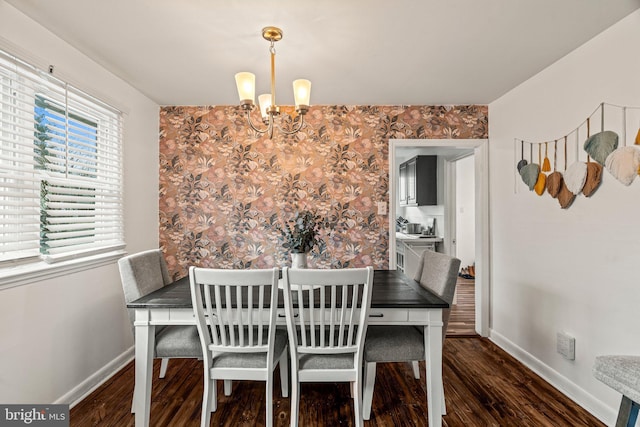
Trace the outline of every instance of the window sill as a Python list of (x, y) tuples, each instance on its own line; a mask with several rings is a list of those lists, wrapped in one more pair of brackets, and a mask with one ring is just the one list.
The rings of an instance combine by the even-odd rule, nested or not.
[(0, 290), (6, 289), (74, 273), (110, 264), (117, 260), (127, 253), (123, 250), (118, 250), (86, 257), (73, 259), (53, 264), (50, 264), (43, 261), (12, 267), (0, 268)]

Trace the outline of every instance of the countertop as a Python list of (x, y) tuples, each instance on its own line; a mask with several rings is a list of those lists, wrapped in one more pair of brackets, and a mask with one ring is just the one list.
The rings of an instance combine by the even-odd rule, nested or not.
[(408, 241), (412, 242), (439, 243), (443, 241), (443, 238), (434, 236), (432, 237), (421, 237), (420, 235), (412, 234), (407, 234), (400, 232), (396, 232), (396, 241), (408, 242)]

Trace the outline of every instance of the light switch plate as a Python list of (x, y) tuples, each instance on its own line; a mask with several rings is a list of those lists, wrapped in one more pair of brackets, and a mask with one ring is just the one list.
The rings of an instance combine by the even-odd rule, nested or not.
[(387, 203), (385, 202), (377, 202), (378, 212), (379, 215), (386, 215), (387, 211)]
[(557, 352), (561, 354), (565, 358), (569, 360), (575, 360), (575, 338), (563, 332), (557, 332)]

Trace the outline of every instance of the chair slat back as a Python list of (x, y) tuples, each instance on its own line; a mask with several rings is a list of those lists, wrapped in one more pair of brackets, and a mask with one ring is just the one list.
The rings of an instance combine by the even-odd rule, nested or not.
[(189, 271), (192, 301), (197, 322), (198, 330), (203, 346), (213, 353), (220, 352), (250, 353), (255, 352), (266, 352), (270, 350), (269, 344), (274, 341), (278, 293), (278, 269), (244, 270), (228, 270), (191, 267)]
[(291, 269), (284, 267), (283, 276), (285, 307), (291, 348), (298, 353), (330, 354), (335, 353), (354, 353), (361, 349), (366, 328), (373, 280), (373, 271), (372, 267), (360, 268), (324, 270), (318, 269)]

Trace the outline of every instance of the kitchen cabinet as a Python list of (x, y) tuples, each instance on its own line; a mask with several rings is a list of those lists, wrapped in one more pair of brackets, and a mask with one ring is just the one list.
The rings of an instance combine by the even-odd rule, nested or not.
[(431, 156), (421, 155), (413, 158), (401, 164), (399, 168), (399, 200), (400, 206), (414, 206), (437, 205), (437, 156)]
[(413, 278), (415, 275), (422, 256), (422, 253), (427, 250), (432, 251), (436, 251), (436, 243), (432, 241), (427, 242), (425, 241), (415, 240), (417, 241), (407, 241), (401, 242), (403, 256), (402, 257), (403, 264), (401, 269), (408, 277)]
[(439, 237), (418, 237), (414, 235), (408, 235), (400, 232), (396, 232), (396, 268), (413, 278), (419, 264), (422, 253), (426, 250), (434, 251), (438, 251), (438, 245), (441, 244), (443, 239)]
[(406, 180), (407, 190), (406, 188), (407, 196), (407, 205), (414, 204), (416, 203), (416, 169), (417, 157), (410, 160), (406, 163)]
[(399, 168), (399, 202), (401, 206), (405, 206), (407, 203), (407, 184), (406, 180), (407, 176), (407, 166), (406, 162), (401, 164)]
[(404, 243), (401, 241), (397, 241), (396, 244), (396, 267), (398, 271), (404, 272)]

